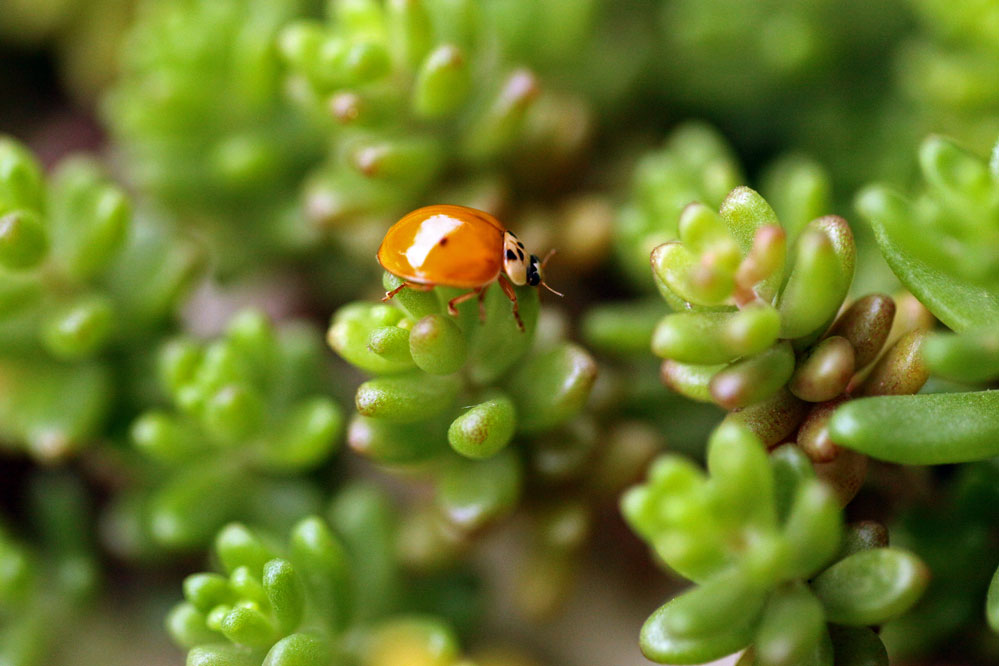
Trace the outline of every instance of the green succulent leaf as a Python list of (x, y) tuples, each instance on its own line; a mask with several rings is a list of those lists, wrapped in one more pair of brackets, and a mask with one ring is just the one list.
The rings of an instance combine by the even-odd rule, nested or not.
[(668, 315), (660, 321), (653, 334), (652, 341), (652, 350), (657, 356), (674, 359), (683, 363), (707, 365), (728, 362), (742, 356), (751, 356), (767, 349), (776, 342), (780, 327), (780, 317), (772, 307), (760, 306), (733, 312), (714, 312), (680, 313)]
[(437, 503), (449, 521), (464, 531), (475, 531), (512, 511), (520, 496), (523, 481), (521, 465), (515, 454), (507, 450), (485, 460), (468, 460), (457, 458), (450, 462), (445, 469), (438, 490)]
[(758, 615), (763, 608), (766, 597), (765, 592), (748, 580), (744, 573), (735, 567), (714, 577), (707, 582), (683, 593), (669, 603), (669, 612), (662, 615), (658, 622), (662, 622), (662, 629), (678, 639), (689, 639), (706, 638), (725, 633), (733, 626), (737, 626)]
[(517, 407), (518, 429), (525, 432), (536, 432), (546, 430), (563, 422), (580, 411), (583, 407), (596, 379), (597, 367), (591, 356), (580, 347), (566, 342), (528, 359), (512, 376), (508, 386), (509, 394)]
[(440, 413), (450, 407), (457, 395), (460, 380), (451, 376), (427, 376), (420, 374), (408, 374), (397, 377), (383, 377), (367, 381), (358, 388), (355, 400), (358, 411), (361, 415), (372, 418), (381, 419), (396, 423), (408, 423), (421, 420)]
[(333, 652), (329, 644), (320, 638), (309, 634), (295, 633), (287, 636), (273, 645), (267, 653), (261, 666), (328, 666), (334, 663), (333, 658)]
[(461, 330), (450, 318), (439, 314), (430, 314), (414, 323), (409, 335), (409, 348), (413, 361), (421, 370), (434, 375), (446, 375), (458, 371), (465, 363), (467, 355), (466, 342)]
[(836, 663), (846, 666), (889, 666), (889, 655), (883, 642), (875, 631), (866, 627), (834, 626), (830, 626), (830, 631)]
[(994, 326), (980, 329), (972, 329), (960, 334), (941, 333), (932, 335), (927, 339), (922, 349), (923, 358), (931, 371), (950, 378), (972, 382), (986, 381), (999, 375), (999, 333)]
[(824, 607), (829, 621), (852, 626), (863, 626), (880, 624), (905, 612), (916, 602), (926, 588), (929, 573), (924, 564), (915, 556), (905, 551), (891, 548), (878, 548), (857, 553), (838, 562), (818, 576), (812, 583), (812, 588)]
[(967, 393), (947, 393), (911, 396), (883, 396), (851, 401), (839, 407), (828, 424), (830, 437), (837, 443), (883, 460), (908, 464), (942, 464), (984, 459), (999, 455), (999, 390)]
[(705, 637), (685, 638), (671, 633), (669, 628), (674, 605), (683, 597), (678, 597), (656, 610), (646, 621), (642, 628), (639, 641), (642, 652), (647, 658), (658, 663), (671, 664), (700, 664), (729, 655), (748, 645), (753, 639), (753, 626), (752, 621), (744, 617), (734, 624)]
[(999, 568), (994, 575), (989, 585), (986, 602), (986, 618), (993, 631), (999, 632), (999, 581)]
[(776, 591), (770, 598), (760, 620), (753, 643), (757, 663), (774, 666), (810, 663), (821, 642), (827, 639), (825, 613), (819, 600), (803, 585), (795, 585)]
[(513, 438), (517, 426), (516, 411), (513, 403), (507, 396), (499, 396), (471, 407), (453, 421), (448, 430), (448, 442), (455, 451), (469, 458), (481, 459), (491, 457), (503, 449)]
[(908, 205), (900, 196), (881, 188), (870, 188), (858, 195), (857, 208), (870, 219), (880, 248), (885, 259), (902, 282), (937, 318), (956, 331), (987, 326), (999, 318), (999, 294), (989, 288), (977, 285), (940, 270), (913, 250), (906, 238), (911, 238), (907, 224), (910, 214), (907, 209)]

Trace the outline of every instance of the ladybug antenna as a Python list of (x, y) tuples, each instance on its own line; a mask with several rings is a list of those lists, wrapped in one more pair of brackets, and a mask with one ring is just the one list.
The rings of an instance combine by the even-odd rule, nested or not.
[(560, 297), (564, 297), (564, 294), (560, 292), (555, 290), (543, 281), (539, 284), (544, 287), (551, 292), (556, 295)]
[[(556, 248), (552, 248), (545, 256), (540, 265), (542, 275), (547, 264), (552, 257), (556, 254), (557, 250)], [(543, 279), (540, 282), (540, 286), (542, 286), (557, 296), (564, 298), (564, 294), (551, 288)]]

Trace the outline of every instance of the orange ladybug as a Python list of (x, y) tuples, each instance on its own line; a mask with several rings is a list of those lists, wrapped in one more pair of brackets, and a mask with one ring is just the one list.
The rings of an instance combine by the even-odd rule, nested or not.
[(521, 331), (525, 329), (520, 317), (514, 285), (544, 286), (555, 294), (562, 295), (544, 284), (543, 270), (554, 250), (541, 262), (536, 255), (527, 255), (523, 243), (490, 214), (476, 209), (454, 205), (434, 205), (417, 209), (404, 216), (388, 230), (377, 253), (378, 262), (387, 271), (404, 280), (400, 286), (385, 294), (383, 302), (388, 301), (406, 287), (426, 291), (436, 286), (468, 288), (469, 292), (448, 301), (448, 313), (457, 316), (457, 305), (474, 297), (478, 297), (480, 318), (485, 316), (483, 301), (486, 289), (496, 280), (512, 303), (514, 316)]

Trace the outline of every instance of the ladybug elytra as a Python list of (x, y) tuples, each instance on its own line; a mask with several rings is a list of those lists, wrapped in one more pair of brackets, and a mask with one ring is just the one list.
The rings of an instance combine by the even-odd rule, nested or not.
[(439, 286), (466, 288), (470, 291), (448, 301), (448, 313), (457, 316), (457, 305), (473, 298), (478, 298), (480, 317), (484, 319), (483, 301), (486, 289), (494, 282), (498, 282), (504, 293), (512, 302), (514, 315), (520, 330), (524, 330), (520, 315), (514, 286), (542, 286), (561, 296), (544, 282), (543, 270), (554, 249), (541, 262), (536, 255), (527, 254), (522, 242), (493, 216), (482, 211), (457, 205), (434, 205), (415, 210), (404, 216), (389, 229), (378, 251), (377, 258), (382, 267), (405, 282), (386, 294), (382, 301), (388, 301), (404, 288), (427, 290)]

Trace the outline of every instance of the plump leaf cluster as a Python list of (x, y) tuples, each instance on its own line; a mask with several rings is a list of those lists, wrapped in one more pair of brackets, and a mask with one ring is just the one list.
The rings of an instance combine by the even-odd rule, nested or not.
[[(956, 332), (935, 334), (927, 343), (923, 355), (930, 369), (943, 376), (971, 384), (999, 377), (996, 328), (999, 321), (999, 169), (945, 139), (930, 136), (920, 148), (920, 163), (927, 187), (915, 200), (910, 200), (883, 186), (872, 186), (859, 194), (857, 206), (872, 221), (882, 253), (898, 277), (936, 317)], [(981, 460), (998, 454), (996, 435), (999, 431), (999, 391), (977, 391), (869, 399), (842, 408), (830, 423), (831, 434), (839, 443), (882, 459), (913, 464), (936, 464)]]
[(324, 393), (325, 382), (321, 340), (309, 326), (291, 324), (277, 328), (256, 311), (244, 311), (233, 319), (223, 337), (207, 343), (183, 338), (166, 345), (159, 356), (159, 378), (174, 407), (148, 410), (136, 419), (130, 429), (131, 444), (145, 458), (149, 468), (138, 473), (145, 482), (120, 497), (112, 517), (117, 549), (134, 555), (156, 548), (186, 549), (205, 545), (222, 524), (235, 519), (251, 520), (260, 525), (285, 526), (297, 517), (315, 509), (316, 493), (304, 479), (295, 479), (326, 461), (339, 441), (343, 418), (341, 408)]
[(885, 259), (909, 290), (946, 325), (957, 331), (992, 325), (999, 317), (999, 158), (990, 163), (947, 139), (933, 136), (926, 139), (920, 147), (919, 162), (925, 186), (913, 199), (881, 184), (868, 187), (857, 196), (857, 208), (873, 225)]
[[(739, 186), (725, 198), (718, 213), (703, 203), (690, 203), (683, 210), (677, 223), (679, 240), (667, 242), (654, 249), (651, 256), (654, 277), (662, 295), (676, 312), (663, 319), (654, 332), (651, 349), (664, 359), (663, 381), (691, 398), (714, 401), (728, 409), (742, 408), (770, 397), (792, 379), (795, 369), (795, 349), (806, 349), (830, 326), (847, 294), (853, 276), (855, 253), (852, 232), (844, 219), (834, 216), (821, 217), (799, 227), (782, 226), (769, 204), (754, 190)], [(819, 402), (837, 396), (845, 387), (853, 368), (842, 368), (840, 386), (823, 386), (814, 391), (802, 391), (804, 398)]]
[[(655, 284), (674, 312), (660, 319), (651, 333), (651, 350), (662, 359), (661, 380), (681, 395), (737, 411), (729, 418), (749, 427), (769, 446), (794, 440), (815, 462), (832, 464), (821, 469), (847, 502), (859, 489), (867, 465), (863, 457), (852, 453), (839, 461), (839, 442), (826, 428), (834, 409), (850, 396), (915, 394), (928, 378), (920, 352), (930, 323), (903, 317), (895, 323), (896, 303), (887, 295), (873, 294), (858, 300), (841, 313), (853, 277), (856, 251), (851, 230), (843, 218), (827, 216), (809, 220), (808, 213), (827, 200), (828, 188), (822, 174), (803, 161), (784, 161), (769, 179), (783, 208), (791, 212), (791, 222), (781, 222), (767, 200), (748, 187), (736, 187), (723, 199), (718, 212), (703, 203), (688, 203), (676, 214), (677, 201), (665, 206), (665, 234), (677, 237), (653, 248), (651, 260)], [(717, 170), (704, 163), (690, 170), (704, 179)], [(674, 169), (664, 168), (651, 173), (668, 174)]]
[(102, 429), (113, 395), (106, 359), (109, 353), (145, 340), (167, 322), (177, 300), (196, 273), (200, 262), (197, 250), (150, 219), (133, 220), (129, 200), (92, 159), (74, 158), (63, 161), (48, 179), (32, 153), (9, 137), (0, 139), (0, 373), (5, 385), (19, 387), (0, 393), (0, 428), (6, 443), (22, 446), (39, 459), (57, 459), (84, 445)]
[(87, 497), (80, 482), (68, 474), (46, 474), (33, 477), (30, 489), (30, 503), (34, 543), (30, 546), (4, 524), (0, 524), (0, 662), (14, 666), (41, 666), (50, 662), (54, 650), (64, 647), (65, 627), (77, 621), (82, 609), (98, 587), (100, 576), (88, 529), (90, 525)]
[(224, 573), (200, 573), (189, 576), (183, 584), (185, 599), (170, 612), (166, 625), (175, 643), (188, 650), (187, 664), (197, 666), (271, 666), (357, 664), (368, 666), (390, 666), (407, 663), (449, 666), (459, 661), (460, 653), (455, 633), (443, 619), (398, 606), (403, 580), (394, 552), (397, 537), (396, 516), (386, 497), (372, 485), (356, 484), (344, 487), (332, 503), (325, 519), (317, 515), (302, 518), (291, 527), (286, 541), (272, 539), (237, 522), (224, 527), (215, 538), (215, 551)]
[[(632, 178), (630, 197), (619, 212), (613, 238), (619, 266), (634, 284), (644, 289), (648, 287), (648, 261), (650, 254), (657, 246), (681, 239), (679, 219), (690, 202), (699, 202), (711, 208), (719, 208), (729, 193), (745, 182), (743, 171), (733, 149), (722, 135), (710, 125), (698, 122), (687, 122), (674, 129), (668, 136), (662, 148), (643, 155), (636, 166)], [(796, 229), (825, 213), (829, 207), (831, 188), (828, 175), (823, 168), (803, 156), (789, 155), (770, 164), (761, 178), (761, 189), (785, 226)]]
[(672, 131), (661, 150), (646, 154), (636, 166), (632, 181), (631, 197), (619, 213), (614, 239), (619, 265), (636, 285), (648, 286), (648, 258), (654, 247), (678, 238), (675, 222), (686, 205), (693, 201), (701, 201), (711, 206), (719, 206), (727, 193), (743, 182), (741, 167), (732, 150), (718, 133), (707, 125), (689, 123)]
[[(555, 111), (528, 117), (542, 90), (537, 76), (504, 48), (503, 34), (512, 39), (520, 32), (510, 21), (524, 17), (517, 3), (486, 3), (479, 0), (421, 0), (405, 2), (368, 0), (330, 3), (326, 21), (301, 21), (282, 29), (279, 39), (280, 51), (290, 71), (290, 88), (306, 110), (330, 123), (330, 150), (324, 165), (310, 175), (305, 194), (309, 220), (322, 227), (339, 226), (371, 216), (392, 217), (428, 201), (428, 193), (438, 190), (445, 173), (485, 174), (515, 148), (531, 141), (542, 143), (531, 170), (543, 173), (542, 159), (554, 159), (550, 145), (561, 142), (546, 125), (563, 125), (570, 153), (581, 139), (574, 134), (587, 122), (575, 101), (568, 111), (573, 122), (566, 124), (564, 104), (548, 99)], [(470, 203), (481, 189), (473, 183), (464, 191), (446, 198)], [(549, 26), (562, 32), (565, 25)]]
[[(438, 287), (430, 291), (402, 290), (391, 304), (353, 303), (342, 308), (334, 315), (327, 341), (345, 360), (376, 377), (361, 384), (356, 393), (357, 413), (349, 426), (348, 441), (353, 450), (383, 465), (410, 467), (430, 463), (437, 487), (437, 504), (448, 520), (463, 531), (474, 531), (516, 506), (524, 476), (523, 461), (509, 446), (512, 442), (564, 430), (585, 404), (596, 375), (595, 361), (582, 348), (567, 342), (535, 338), (539, 307), (537, 289), (516, 288), (525, 330), (520, 332), (511, 312), (511, 304), (496, 284), (485, 292), (483, 321), (474, 300), (460, 305), (457, 319), (447, 314), (445, 303), (463, 290)], [(580, 439), (569, 434), (561, 445), (550, 436), (537, 443), (563, 449)], [(386, 273), (385, 285), (388, 290), (400, 282)], [(543, 460), (544, 450), (533, 454)], [(551, 453), (555, 465), (560, 454)]]
[(885, 649), (871, 628), (905, 612), (920, 597), (930, 575), (924, 564), (910, 552), (887, 546), (887, 533), (878, 524), (861, 524), (845, 529), (834, 492), (816, 478), (808, 459), (795, 446), (783, 446), (768, 456), (762, 442), (749, 431), (735, 424), (722, 424), (711, 437), (707, 453), (708, 476), (687, 459), (666, 455), (653, 465), (646, 483), (629, 491), (622, 499), (622, 511), (631, 526), (669, 567), (697, 585), (659, 608), (643, 625), (640, 642), (644, 655), (659, 663), (699, 664), (750, 647), (740, 664), (841, 664), (846, 655), (863, 655), (866, 663), (888, 664)]
[(122, 75), (105, 100), (104, 111), (121, 159), (124, 173), (138, 189), (190, 225), (209, 235), (222, 269), (245, 268), (252, 259), (298, 248), (313, 240), (299, 214), (297, 190), (304, 171), (317, 160), (321, 137), (306, 118), (295, 112), (282, 93), (282, 69), (274, 41), (281, 25), (304, 14), (312, 5), (305, 0), (221, 0), (213, 3), (194, 0), (158, 0), (139, 3), (137, 20), (129, 32), (121, 56)]

